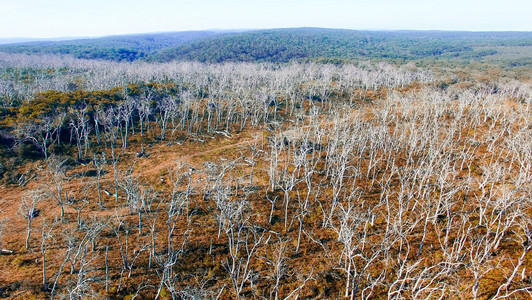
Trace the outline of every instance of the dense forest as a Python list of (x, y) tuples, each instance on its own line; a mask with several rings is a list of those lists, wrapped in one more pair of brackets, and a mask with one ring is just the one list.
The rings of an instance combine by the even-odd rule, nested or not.
[(308, 29), (287, 29), (250, 32), (216, 38), (211, 40), (197, 42), (183, 45), (174, 49), (164, 50), (154, 55), (154, 59), (165, 61), (176, 59), (189, 59), (207, 62), (238, 61), (254, 61), (285, 62), (301, 59), (320, 59), (331, 62), (353, 59), (375, 59), (393, 61), (432, 59), (481, 59), (487, 56), (495, 55), (505, 47), (532, 47), (532, 36), (528, 33), (480, 33), (456, 32), (442, 32), (390, 31), (392, 32), (319, 29), (310, 28)]
[(186, 31), (184, 32), (147, 34), (114, 36), (97, 38), (60, 41), (40, 41), (21, 43), (16, 43), (8, 45), (0, 45), (0, 52), (35, 54), (66, 54), (77, 58), (88, 59), (95, 59), (119, 61), (132, 61), (145, 58), (163, 49), (172, 48), (180, 45), (224, 35), (224, 32), (204, 31)]
[[(532, 295), (532, 80), (528, 52), (532, 42), (530, 33), (401, 32), (368, 32), (320, 29), (289, 29), (232, 33), (181, 33), (177, 46), (166, 33), (155, 39), (133, 36), (0, 47), (0, 297), (15, 299), (508, 299), (529, 299)], [(79, 56), (78, 50), (109, 49), (120, 52), (121, 48), (140, 51), (128, 58), (112, 55)]]
[(362, 31), (314, 28), (300, 28), (233, 32), (200, 31), (123, 36), (55, 42), (34, 42), (0, 46), (0, 51), (14, 53), (69, 54), (79, 58), (125, 61), (143, 60), (163, 62), (175, 60), (191, 60), (203, 62), (219, 62), (232, 61), (263, 62), (316, 61), (334, 63), (339, 63), (362, 59), (367, 60), (385, 60), (389, 62), (419, 61), (430, 62), (435, 60), (449, 62), (494, 61), (512, 67), (532, 64), (532, 34), (528, 32), (456, 32), (434, 31)]

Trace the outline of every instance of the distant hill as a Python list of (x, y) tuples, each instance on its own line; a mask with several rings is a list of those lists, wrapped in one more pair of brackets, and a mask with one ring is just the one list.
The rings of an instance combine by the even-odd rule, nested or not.
[(35, 42), (56, 41), (66, 41), (78, 39), (86, 39), (86, 37), (68, 37), (48, 38), (33, 38), (17, 37), (13, 37), (11, 38), (0, 38), (0, 45), (12, 44), (21, 43)]
[(532, 32), (457, 32), (435, 31), (366, 31), (314, 28), (295, 28), (233, 32), (227, 31), (194, 31), (114, 36), (99, 38), (64, 41), (42, 41), (0, 46), (0, 51), (24, 53), (69, 54), (79, 58), (124, 61), (145, 60), (163, 62), (175, 60), (194, 60), (204, 62), (244, 61), (285, 62), (296, 60), (341, 63), (347, 61), (361, 59), (384, 59), (390, 61), (421, 60), (450, 60), (463, 61), (494, 60), (503, 61), (510, 65), (532, 65)]
[(159, 61), (180, 60), (197, 60), (205, 62), (238, 61), (255, 61), (286, 62), (292, 60), (308, 59), (329, 61), (364, 58), (368, 59), (373, 58), (397, 60), (407, 60), (429, 58), (452, 58), (461, 57), (466, 59), (479, 58), (497, 54), (497, 47), (532, 47), (532, 32), (456, 32), (434, 31), (364, 31), (310, 28), (300, 28), (298, 29), (287, 29), (265, 30), (222, 36), (212, 39), (181, 45), (172, 49), (166, 49), (153, 55), (151, 58)]
[(186, 31), (182, 32), (162, 33), (145, 34), (125, 35), (96, 38), (90, 38), (61, 41), (39, 41), (29, 42), (0, 46), (0, 51), (16, 53), (49, 54), (69, 54), (78, 58), (111, 60), (122, 61), (131, 61), (143, 58), (161, 49), (175, 47), (193, 41), (198, 41), (207, 39), (212, 37), (225, 35), (228, 32), (210, 31)]

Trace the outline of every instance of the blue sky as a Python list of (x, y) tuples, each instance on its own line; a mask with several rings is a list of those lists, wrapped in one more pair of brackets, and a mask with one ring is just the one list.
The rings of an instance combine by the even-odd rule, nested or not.
[(451, 30), (494, 31), (507, 30), (532, 31), (532, 0), (442, 0), (438, 1), (430, 0), (327, 0), (235, 0), (231, 1), (215, 0), (89, 0), (0, 0), (0, 38), (13, 37), (36, 37), (43, 38), (73, 36), (97, 36), (134, 33), (214, 29), (239, 29), (305, 27), (316, 27), (381, 30), (398, 30), (402, 29), (425, 30)]

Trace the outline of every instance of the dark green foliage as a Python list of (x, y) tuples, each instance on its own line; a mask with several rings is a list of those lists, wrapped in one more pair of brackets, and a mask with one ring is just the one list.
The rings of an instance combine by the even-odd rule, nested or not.
[(286, 62), (294, 60), (328, 60), (333, 59), (337, 63), (343, 60), (364, 59), (409, 60), (432, 59), (450, 59), (454, 58), (477, 59), (496, 54), (495, 47), (520, 47), (532, 45), (532, 33), (524, 32), (450, 32), (428, 31), (363, 31), (308, 28), (300, 29), (283, 29), (256, 31), (230, 35), (183, 45), (157, 53), (151, 58), (159, 61), (182, 60), (196, 60), (204, 62), (243, 61), (253, 61)]
[(216, 36), (224, 33), (205, 31), (188, 31), (184, 32), (149, 34), (114, 36), (100, 38), (86, 39), (52, 42), (53, 41), (21, 43), (17, 44), (0, 46), (0, 51), (15, 53), (42, 54), (67, 54), (72, 55), (77, 58), (92, 59), (99, 59), (119, 61), (132, 61), (140, 59), (161, 49), (177, 46), (181, 44)]
[[(364, 59), (375, 59), (392, 61), (419, 60), (477, 60), (490, 59), (497, 56), (501, 47), (510, 48), (532, 47), (532, 32), (457, 32), (435, 31), (364, 31), (312, 28), (297, 28), (236, 32), (196, 31), (154, 34), (130, 35), (56, 42), (37, 42), (0, 46), (0, 51), (22, 53), (47, 54), (70, 54), (77, 58), (128, 61), (143, 59), (161, 62), (175, 60), (192, 60), (204, 62), (245, 61), (286, 62), (295, 60), (304, 61), (324, 61), (336, 63), (342, 63), (346, 61)], [(510, 58), (502, 62), (510, 67), (514, 62), (523, 66), (523, 61), (516, 62)]]

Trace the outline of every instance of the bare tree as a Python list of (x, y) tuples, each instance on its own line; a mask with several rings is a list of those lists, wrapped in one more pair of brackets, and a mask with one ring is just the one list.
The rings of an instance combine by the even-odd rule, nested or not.
[(34, 219), (40, 215), (40, 210), (36, 208), (38, 203), (44, 200), (44, 194), (42, 190), (36, 189), (38, 190), (31, 190), (22, 196), (21, 201), (20, 212), (27, 220), (27, 225), (26, 238), (25, 242), (26, 250), (30, 250), (30, 239), (32, 228), (31, 226)]
[(82, 161), (82, 158), (86, 157), (88, 150), (90, 146), (90, 137), (91, 127), (89, 123), (88, 109), (88, 105), (85, 104), (82, 108), (75, 109), (73, 108), (69, 110), (70, 117), (69, 126), (71, 129), (71, 140), (73, 136), (76, 140), (76, 144), (78, 152), (78, 160)]
[(66, 170), (67, 166), (66, 165), (67, 159), (56, 156), (50, 156), (46, 161), (46, 172), (51, 184), (46, 184), (45, 188), (49, 197), (55, 200), (61, 211), (60, 216), (61, 221), (64, 222), (64, 207), (66, 199), (65, 199), (63, 194), (65, 181), (67, 181)]
[(44, 117), (31, 123), (23, 123), (16, 129), (16, 133), (19, 137), (21, 141), (29, 141), (37, 147), (38, 147), (46, 159), (48, 159), (48, 149), (53, 143), (59, 139), (59, 131), (64, 118), (64, 114), (59, 114), (53, 117)]
[(42, 218), (41, 243), (40, 247), (42, 258), (42, 291), (49, 291), (51, 287), (49, 286), (48, 281), (46, 270), (46, 258), (47, 242), (49, 239), (53, 239), (53, 232), (54, 228), (57, 223), (57, 219), (50, 225), (47, 224), (45, 218)]
[(106, 155), (105, 152), (102, 152), (101, 155), (94, 154), (93, 157), (93, 164), (96, 168), (96, 183), (98, 195), (98, 197), (100, 209), (103, 209), (104, 207), (102, 199), (101, 190), (101, 179), (102, 173), (107, 163), (106, 159)]

